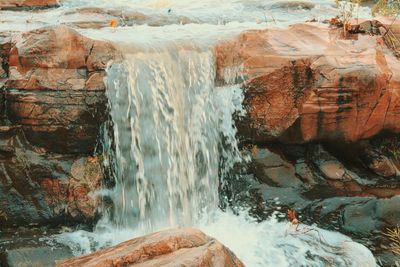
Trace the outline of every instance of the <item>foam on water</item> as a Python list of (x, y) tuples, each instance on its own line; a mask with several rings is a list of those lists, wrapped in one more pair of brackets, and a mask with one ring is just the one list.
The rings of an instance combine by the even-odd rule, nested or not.
[[(232, 250), (243, 262), (246, 266), (255, 267), (277, 266), (284, 267), (300, 266), (321, 267), (329, 266), (368, 267), (378, 266), (371, 252), (364, 246), (339, 233), (321, 229), (315, 226), (308, 226), (302, 225), (297, 228), (289, 223), (279, 222), (272, 218), (259, 223), (245, 214), (235, 215), (230, 212), (217, 211), (206, 216), (194, 226), (200, 229), (207, 234), (214, 237)], [(62, 234), (56, 237), (58, 241), (71, 247), (76, 255), (85, 254), (103, 247), (113, 245), (130, 239), (134, 237), (143, 235), (143, 233), (131, 228), (113, 229), (103, 229), (103, 233), (80, 231)]]

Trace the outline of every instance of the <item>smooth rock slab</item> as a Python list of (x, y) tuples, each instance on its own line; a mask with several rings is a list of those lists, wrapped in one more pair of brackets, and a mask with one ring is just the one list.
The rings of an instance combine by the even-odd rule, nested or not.
[(99, 267), (104, 266), (110, 267), (115, 266), (193, 266), (234, 267), (240, 267), (244, 265), (231, 251), (216, 240), (206, 235), (199, 230), (190, 228), (184, 229), (174, 229), (154, 233), (127, 241), (115, 246), (84, 256), (68, 260), (56, 265), (59, 267), (79, 267), (84, 266), (88, 267), (93, 266)]

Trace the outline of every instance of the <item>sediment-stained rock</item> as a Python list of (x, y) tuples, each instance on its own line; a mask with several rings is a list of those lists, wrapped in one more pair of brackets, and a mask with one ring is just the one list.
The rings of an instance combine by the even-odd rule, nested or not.
[[(245, 102), (249, 116), (238, 124), (240, 132), (251, 141), (260, 142), (278, 139), (290, 143), (299, 143), (317, 140), (337, 140), (353, 142), (371, 137), (383, 131), (400, 132), (399, 120), (400, 114), (400, 61), (394, 56), (392, 51), (384, 45), (379, 36), (355, 34), (344, 40), (339, 30), (322, 25), (309, 23), (294, 25), (285, 30), (279, 29), (256, 30), (242, 33), (237, 39), (219, 44), (216, 48), (217, 68), (218, 80), (244, 80)], [(232, 68), (241, 70), (236, 77), (227, 77), (227, 73), (232, 74)]]
[(113, 247), (101, 250), (88, 255), (68, 260), (56, 265), (59, 267), (100, 266), (163, 266), (194, 266), (201, 267), (205, 266), (222, 267), (235, 267), (244, 266), (231, 251), (216, 240), (195, 229), (187, 228), (185, 229), (173, 229), (155, 233), (144, 236), (127, 241)]
[(55, 7), (59, 5), (59, 1), (57, 0), (2, 0), (0, 3), (0, 10), (3, 9), (23, 9), (42, 8)]

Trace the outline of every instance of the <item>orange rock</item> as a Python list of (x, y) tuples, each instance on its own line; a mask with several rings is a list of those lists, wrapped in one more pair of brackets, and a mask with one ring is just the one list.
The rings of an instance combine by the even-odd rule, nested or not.
[(5, 9), (22, 8), (47, 7), (54, 7), (59, 5), (58, 0), (2, 0), (0, 3), (0, 9)]
[(7, 100), (7, 114), (13, 123), (23, 125), (29, 141), (50, 151), (66, 152), (79, 152), (90, 153), (95, 144), (100, 119), (103, 115), (106, 101), (104, 92), (105, 88), (104, 80), (106, 64), (116, 58), (116, 49), (109, 43), (90, 39), (65, 26), (57, 26), (38, 29), (13, 36), (11, 44), (0, 50), (0, 55), (5, 54), (4, 58), (8, 61), (4, 93)]
[(76, 267), (84, 266), (88, 267), (92, 266), (101, 267), (134, 266), (183, 266), (204, 267), (208, 266), (219, 267), (240, 267), (244, 266), (229, 249), (216, 240), (208, 236), (196, 229), (187, 228), (185, 229), (173, 229), (155, 233), (133, 239), (112, 247), (98, 251), (88, 255), (71, 259), (58, 264), (58, 267)]
[[(287, 29), (273, 29), (249, 31), (241, 34), (238, 38), (218, 44), (215, 49), (217, 64), (217, 79), (220, 83), (235, 80), (241, 75), (247, 79), (243, 86), (245, 93), (244, 103), (248, 112), (248, 118), (238, 123), (239, 130), (250, 139), (261, 142), (276, 139), (292, 143), (299, 143), (316, 140), (334, 140), (355, 141), (371, 137), (383, 131), (400, 132), (400, 62), (386, 46), (377, 45), (379, 36), (361, 35), (353, 35), (351, 40), (343, 40), (338, 29), (332, 29), (324, 25), (309, 23), (293, 25)], [(225, 77), (229, 69), (242, 69), (244, 73), (238, 73), (236, 77)]]
[(86, 158), (80, 158), (73, 162), (70, 172), (70, 177), (66, 177), (62, 179), (43, 178), (39, 184), (45, 193), (45, 201), (53, 210), (55, 214), (61, 214), (66, 211), (68, 216), (73, 218), (80, 217), (87, 219), (93, 219), (96, 214), (96, 210), (99, 204), (98, 198), (90, 196), (90, 195), (100, 188), (103, 177), (101, 167), (99, 162), (91, 160), (91, 157)]

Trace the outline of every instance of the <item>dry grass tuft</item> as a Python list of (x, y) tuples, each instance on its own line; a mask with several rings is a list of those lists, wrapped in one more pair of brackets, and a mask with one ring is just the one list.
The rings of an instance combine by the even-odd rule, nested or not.
[(387, 231), (383, 234), (388, 237), (391, 242), (390, 247), (391, 250), (394, 254), (399, 255), (400, 255), (400, 225), (397, 225), (395, 228), (391, 229), (387, 229)]

